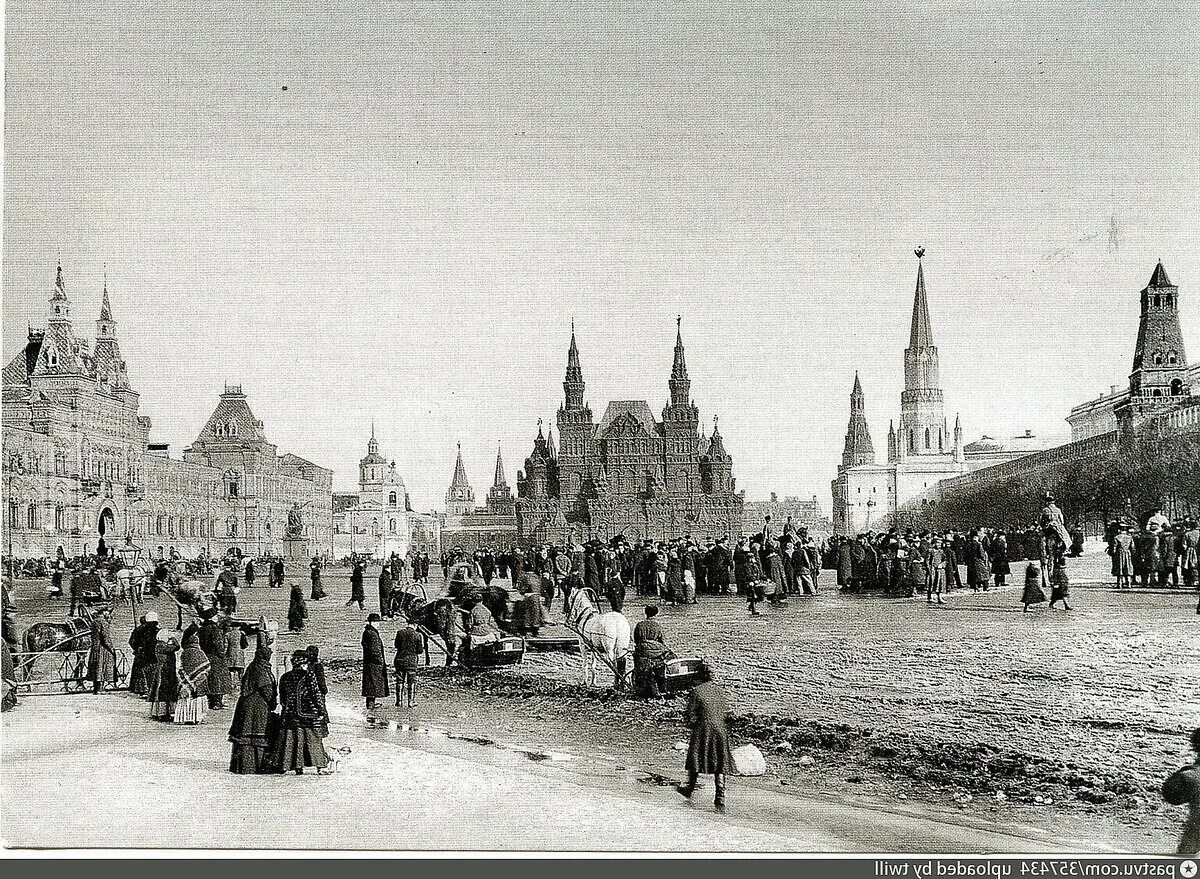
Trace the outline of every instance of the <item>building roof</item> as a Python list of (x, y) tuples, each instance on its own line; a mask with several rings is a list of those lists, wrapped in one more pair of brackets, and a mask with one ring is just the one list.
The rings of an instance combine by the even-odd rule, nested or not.
[(332, 511), (334, 515), (355, 508), (359, 503), (359, 495), (356, 493), (334, 492), (332, 498)]
[(221, 395), (217, 406), (209, 418), (196, 441), (198, 445), (210, 442), (234, 441), (242, 443), (266, 442), (262, 422), (256, 419), (240, 386), (227, 385), (225, 391)]
[(1152, 276), (1147, 286), (1151, 288), (1167, 287), (1172, 286), (1161, 260), (1159, 260), (1152, 274)]
[(648, 434), (653, 435), (658, 431), (658, 425), (647, 402), (643, 400), (621, 400), (619, 401), (610, 401), (598, 426), (597, 433), (603, 433), (616, 421), (623, 416), (630, 415), (637, 420)]
[(1042, 437), (1034, 434), (1030, 431), (1026, 431), (1024, 435), (1008, 438), (996, 438), (985, 436), (964, 446), (963, 451), (966, 456), (1001, 453), (1029, 453), (1043, 450), (1060, 444), (1060, 440), (1049, 437)]
[(328, 472), (333, 472), (311, 461), (293, 453), (285, 453), (279, 457), (280, 463), (285, 466), (298, 467)]

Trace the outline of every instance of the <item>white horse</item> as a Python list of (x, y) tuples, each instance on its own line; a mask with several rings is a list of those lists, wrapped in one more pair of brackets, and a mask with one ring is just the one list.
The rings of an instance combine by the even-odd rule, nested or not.
[(131, 568), (122, 567), (115, 573), (119, 596), (123, 600), (127, 600), (135, 604), (144, 600), (145, 592), (149, 573), (139, 566), (135, 566)]
[(566, 623), (580, 638), (585, 684), (595, 687), (598, 662), (601, 657), (614, 673), (614, 689), (624, 689), (627, 659), (630, 652), (631, 630), (629, 622), (623, 614), (617, 611), (602, 613), (597, 609), (598, 601), (594, 590), (587, 588), (576, 588), (570, 598)]

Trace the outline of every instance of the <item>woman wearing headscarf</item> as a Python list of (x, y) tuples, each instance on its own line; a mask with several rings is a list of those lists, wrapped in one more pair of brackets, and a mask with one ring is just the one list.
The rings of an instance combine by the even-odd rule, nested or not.
[[(306, 651), (308, 658), (308, 670), (315, 679), (324, 704), (328, 694), (328, 690), (323, 663), (319, 659), (319, 648), (315, 645), (309, 645)], [(323, 739), (328, 737), (328, 716), (326, 711), (322, 719), (319, 732)]]
[(1031, 561), (1026, 568), (1024, 588), (1022, 598), (1023, 612), (1027, 612), (1032, 605), (1046, 602), (1046, 597), (1041, 585), (1042, 576), (1039, 562)]
[(734, 768), (727, 730), (728, 709), (723, 692), (713, 680), (711, 669), (706, 663), (701, 663), (696, 676), (697, 683), (691, 691), (684, 719), (691, 728), (690, 740), (686, 766), (689, 781), (676, 787), (679, 793), (689, 800), (694, 791), (700, 774), (714, 774), (715, 806), (720, 813), (725, 810), (725, 775)]
[(302, 631), (304, 627), (304, 622), (308, 615), (306, 606), (302, 591), (298, 582), (294, 582), (291, 587), (288, 620), (289, 631), (294, 632)]
[(325, 708), (316, 680), (307, 668), (308, 655), (306, 651), (295, 651), (291, 657), (292, 670), (285, 673), (279, 680), (279, 699), (281, 708), (280, 729), (269, 759), (272, 769), (281, 772), (293, 771), (298, 775), (303, 774), (304, 767), (315, 766), (319, 773), (327, 767), (329, 762), (318, 731), (321, 722), (325, 715)]
[(145, 697), (150, 689), (150, 680), (156, 664), (156, 649), (158, 633), (158, 615), (152, 611), (144, 615), (129, 637), (128, 642), (133, 654), (129, 675), (129, 691)]
[(208, 689), (208, 677), (211, 667), (208, 658), (200, 646), (198, 633), (194, 627), (185, 632), (178, 673), (179, 679), (179, 696), (174, 713), (174, 722), (184, 724), (197, 724), (203, 722), (205, 717)]
[(1062, 602), (1064, 610), (1071, 611), (1068, 601), (1070, 596), (1069, 589), (1069, 579), (1066, 568), (1065, 558), (1060, 558), (1057, 566), (1050, 576), (1051, 594), (1048, 606), (1052, 610), (1057, 602)]
[(172, 721), (179, 695), (179, 681), (176, 663), (180, 644), (172, 637), (166, 641), (155, 643), (155, 664), (149, 672), (149, 688), (147, 697), (151, 704), (150, 717), (155, 720), (166, 722)]
[(271, 666), (271, 652), (260, 648), (241, 678), (241, 694), (235, 708), (229, 733), (229, 740), (232, 744), (230, 771), (239, 774), (253, 774), (265, 771), (271, 716), (276, 706), (277, 685)]
[(208, 707), (215, 710), (225, 709), (224, 696), (233, 694), (233, 690), (228, 660), (227, 620), (218, 621), (216, 611), (207, 611), (198, 634), (200, 645), (210, 664), (207, 689)]

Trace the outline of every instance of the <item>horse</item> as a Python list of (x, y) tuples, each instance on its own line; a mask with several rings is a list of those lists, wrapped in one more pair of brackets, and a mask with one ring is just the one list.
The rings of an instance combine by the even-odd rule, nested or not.
[[(406, 598), (399, 609), (411, 622), (441, 638), (445, 646), (446, 660), (446, 668), (452, 664), (459, 646), (458, 639), (451, 634), (455, 628), (462, 632), (462, 625), (454, 626), (454, 614), (461, 614), (461, 610), (448, 598), (442, 597), (429, 602), (423, 601), (420, 596), (410, 593), (402, 593)], [(428, 646), (426, 648), (426, 664), (429, 664)]]
[(576, 588), (570, 598), (566, 624), (579, 637), (585, 682), (589, 686), (595, 687), (598, 660), (602, 658), (614, 673), (614, 688), (620, 690), (625, 688), (627, 659), (630, 652), (631, 632), (629, 621), (622, 613), (615, 611), (604, 613), (599, 612), (597, 595), (592, 588)]
[(16, 668), (21, 678), (27, 680), (39, 655), (54, 652), (66, 653), (90, 647), (90, 643), (84, 640), (90, 635), (92, 624), (92, 617), (86, 606), (81, 606), (81, 615), (69, 618), (62, 623), (40, 622), (32, 624), (24, 633), (22, 639), (23, 651), (25, 654)]
[(116, 572), (117, 591), (122, 600), (129, 600), (132, 605), (142, 602), (145, 597), (145, 591), (149, 574), (144, 568), (136, 565), (132, 567), (121, 566)]

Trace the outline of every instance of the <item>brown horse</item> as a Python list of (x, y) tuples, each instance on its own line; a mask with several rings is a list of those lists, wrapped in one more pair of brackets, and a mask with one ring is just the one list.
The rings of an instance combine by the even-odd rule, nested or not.
[(17, 669), (22, 679), (27, 679), (39, 655), (57, 652), (69, 652), (89, 647), (88, 637), (91, 631), (92, 617), (85, 605), (80, 616), (70, 618), (61, 623), (40, 622), (32, 624), (25, 632), (22, 639), (24, 655), (18, 665)]
[[(452, 664), (459, 646), (458, 639), (451, 634), (455, 630), (454, 615), (462, 612), (449, 598), (441, 597), (425, 604), (416, 596), (409, 594), (412, 598), (404, 612), (407, 618), (416, 625), (439, 637), (444, 645), (447, 668)], [(426, 664), (429, 664), (428, 646), (426, 648)], [(463, 630), (460, 624), (458, 631)]]

